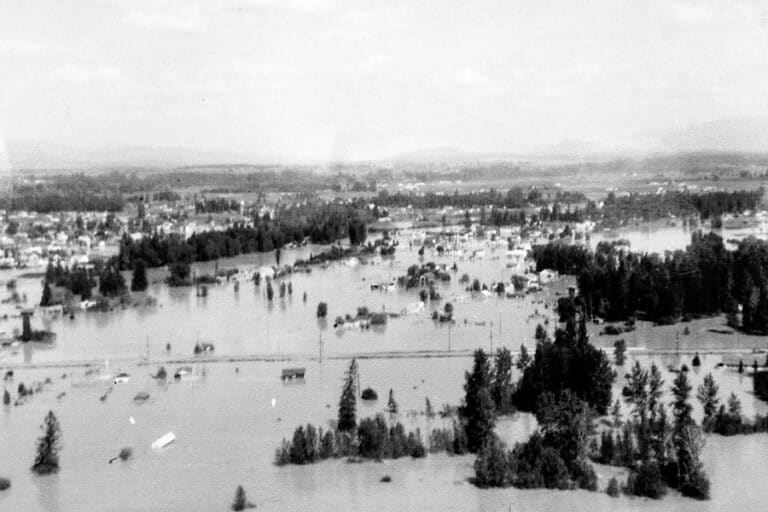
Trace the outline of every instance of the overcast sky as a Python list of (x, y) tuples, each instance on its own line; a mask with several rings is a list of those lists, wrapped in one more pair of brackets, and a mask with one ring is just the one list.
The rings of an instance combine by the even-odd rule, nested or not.
[(474, 151), (524, 151), (572, 138), (609, 146), (642, 146), (642, 137), (720, 118), (768, 117), (768, 4), (743, 0), (700, 2), (692, 0), (595, 1), (435, 0), (209, 0), (198, 4), (188, 0), (0, 0), (0, 145), (18, 141), (97, 149), (125, 146), (178, 147), (234, 152), (260, 160), (314, 161), (382, 157), (418, 149), (448, 146)]

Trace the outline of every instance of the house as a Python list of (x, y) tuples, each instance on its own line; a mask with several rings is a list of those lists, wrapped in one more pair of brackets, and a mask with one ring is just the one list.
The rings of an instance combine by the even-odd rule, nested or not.
[(549, 283), (557, 278), (557, 272), (549, 269), (545, 269), (539, 272), (539, 283), (544, 284)]
[(287, 368), (282, 370), (281, 377), (282, 380), (285, 381), (299, 379), (304, 379), (305, 373), (305, 368)]

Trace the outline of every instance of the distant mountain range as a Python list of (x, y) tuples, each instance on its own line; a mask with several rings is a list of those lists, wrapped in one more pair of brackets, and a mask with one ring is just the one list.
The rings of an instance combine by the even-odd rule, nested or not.
[[(450, 163), (472, 163), (507, 160), (513, 161), (532, 160), (536, 161), (601, 160), (623, 157), (639, 158), (650, 153), (707, 152), (731, 152), (768, 153), (768, 118), (739, 118), (718, 120), (667, 131), (644, 131), (625, 141), (608, 145), (589, 141), (566, 139), (554, 144), (523, 152), (517, 151), (479, 152), (447, 146), (414, 151), (376, 160), (377, 162)], [(239, 163), (262, 164), (280, 163), (275, 161), (229, 151), (216, 151), (175, 147), (118, 147), (110, 149), (97, 149), (64, 147), (53, 144), (10, 142), (4, 149), (0, 145), (0, 173), (25, 169), (37, 171), (49, 169), (65, 170), (76, 169), (80, 170), (129, 167), (157, 168)]]

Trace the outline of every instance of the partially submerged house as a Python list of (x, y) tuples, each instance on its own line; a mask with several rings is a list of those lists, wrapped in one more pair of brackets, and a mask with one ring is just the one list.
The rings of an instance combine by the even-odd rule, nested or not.
[(300, 379), (304, 379), (305, 373), (305, 368), (286, 368), (282, 370), (281, 379), (284, 381)]

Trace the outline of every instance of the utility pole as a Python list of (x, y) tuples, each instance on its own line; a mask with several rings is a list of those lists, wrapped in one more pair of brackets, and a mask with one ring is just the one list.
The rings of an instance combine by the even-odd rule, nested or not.
[(448, 350), (450, 353), (451, 349), (451, 327), (452, 321), (449, 321), (448, 324)]
[(491, 323), (491, 327), (489, 330), (489, 334), (490, 352), (492, 355), (493, 351), (493, 336), (492, 321)]
[(322, 333), (320, 333), (319, 338), (319, 363), (322, 364), (323, 350), (323, 346)]
[(146, 337), (146, 358), (147, 366), (149, 366), (150, 359), (149, 354), (149, 347), (148, 334)]

